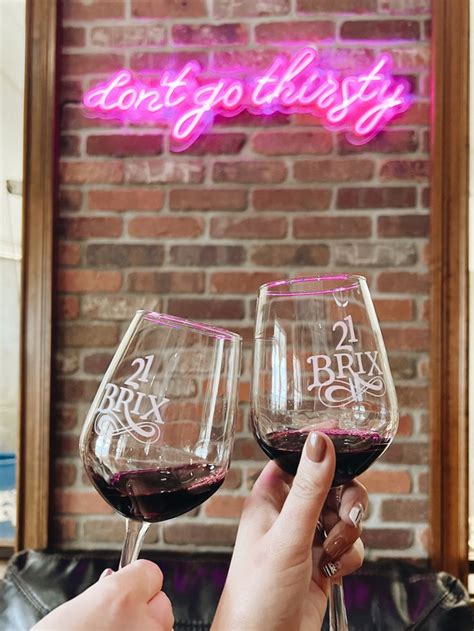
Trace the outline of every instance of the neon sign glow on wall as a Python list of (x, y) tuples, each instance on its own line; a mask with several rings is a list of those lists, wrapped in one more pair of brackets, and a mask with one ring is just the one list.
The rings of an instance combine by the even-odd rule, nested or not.
[(277, 111), (285, 113), (306, 113), (315, 116), (328, 129), (346, 132), (348, 140), (354, 144), (364, 144), (374, 137), (393, 117), (408, 109), (412, 99), (406, 81), (391, 76), (391, 58), (384, 54), (369, 68), (356, 74), (342, 76), (319, 66), (317, 49), (305, 46), (289, 59), (279, 55), (265, 72), (252, 75), (248, 73), (244, 80), (228, 74), (212, 79), (203, 76), (203, 69), (197, 61), (189, 61), (177, 72), (163, 71), (161, 75), (149, 72), (141, 78), (124, 69), (115, 73), (104, 83), (99, 84), (84, 94), (83, 103), (89, 113), (108, 118), (118, 118), (124, 121), (152, 121), (167, 122), (170, 127), (171, 149), (176, 152), (184, 150), (209, 128), (217, 114), (232, 117), (245, 110), (257, 115), (268, 115)]

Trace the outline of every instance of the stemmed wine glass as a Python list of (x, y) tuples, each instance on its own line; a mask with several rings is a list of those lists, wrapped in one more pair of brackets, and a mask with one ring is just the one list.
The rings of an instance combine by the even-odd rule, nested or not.
[[(362, 473), (386, 450), (396, 433), (398, 422), (398, 408), (395, 390), (379, 325), (365, 277), (356, 275), (339, 274), (270, 282), (260, 287), (257, 305), (251, 400), (253, 429), (259, 444), (265, 453), (291, 475), (296, 472), (306, 438), (311, 430), (323, 431), (333, 442), (336, 453), (336, 467), (332, 487), (340, 487)], [(331, 631), (348, 629), (341, 581), (332, 581), (329, 609)], [(329, 567), (324, 573), (330, 578), (332, 572)]]
[(150, 523), (167, 520), (192, 510), (210, 497), (222, 484), (229, 466), (233, 440), (242, 339), (235, 333), (168, 315), (143, 310), (136, 313), (107, 370), (86, 418), (80, 440), (80, 452), (86, 471), (97, 490), (114, 509), (126, 518), (127, 529), (119, 567), (127, 565), (138, 557), (142, 541)]

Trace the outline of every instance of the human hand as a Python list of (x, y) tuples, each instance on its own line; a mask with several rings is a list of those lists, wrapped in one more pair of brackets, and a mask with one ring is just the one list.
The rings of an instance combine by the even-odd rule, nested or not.
[[(335, 468), (335, 452), (331, 440), (322, 433), (312, 432), (306, 442), (296, 476), (292, 477), (281, 470), (275, 462), (268, 462), (245, 503), (229, 572), (212, 627), (212, 631), (311, 631), (321, 627), (326, 609), (330, 583), (324, 574), (339, 577), (353, 572), (361, 566), (364, 552), (363, 545), (359, 538), (361, 530), (359, 524), (369, 500), (365, 488), (355, 481), (344, 487), (339, 510), (336, 515), (333, 490), (325, 507)], [(320, 518), (328, 535), (325, 540), (317, 526)]]
[(33, 627), (31, 631), (58, 631), (67, 629), (67, 631), (111, 631), (171, 631), (174, 621), (171, 604), (165, 593), (161, 591), (163, 580), (163, 575), (159, 567), (151, 561), (141, 559), (134, 562), (117, 572), (108, 575), (104, 572), (100, 580), (78, 596), (55, 609)]

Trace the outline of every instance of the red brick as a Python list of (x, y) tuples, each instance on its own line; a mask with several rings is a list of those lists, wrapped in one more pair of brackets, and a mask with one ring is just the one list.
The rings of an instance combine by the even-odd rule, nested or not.
[(132, 7), (131, 9), (133, 17), (166, 18), (186, 18), (203, 17), (207, 16), (206, 0), (132, 0)]
[[(58, 433), (53, 436), (55, 454), (60, 454), (63, 456), (70, 456), (79, 457), (79, 436), (74, 434), (68, 434)], [(56, 382), (57, 386), (57, 390), (56, 394), (61, 398), (64, 394), (68, 394), (69, 392), (68, 384), (72, 382), (72, 380), (67, 380), (61, 379)], [(89, 398), (89, 404), (95, 395), (92, 391), (90, 400)], [(78, 399), (71, 399), (71, 403), (75, 403)]]
[(430, 173), (429, 162), (428, 160), (390, 160), (381, 165), (380, 175), (381, 179), (388, 180), (413, 180), (424, 181), (428, 178)]
[(96, 27), (91, 30), (91, 43), (96, 46), (113, 48), (117, 47), (132, 48), (142, 46), (159, 46), (166, 43), (166, 29), (162, 24), (144, 25), (128, 25), (110, 26), (102, 26)]
[(130, 66), (132, 70), (139, 71), (148, 71), (151, 69), (156, 69), (165, 68), (170, 71), (178, 71), (182, 69), (184, 65), (191, 61), (196, 61), (204, 68), (208, 68), (208, 54), (204, 51), (179, 50), (174, 52), (132, 52), (130, 58)]
[(76, 293), (99, 292), (114, 292), (120, 290), (122, 279), (121, 273), (116, 271), (101, 271), (81, 269), (75, 269), (73, 270), (59, 270), (57, 278), (57, 291)]
[(86, 258), (87, 264), (94, 266), (110, 266), (122, 268), (133, 267), (154, 266), (158, 266), (162, 264), (164, 259), (164, 246), (152, 244), (148, 245), (142, 244), (116, 243), (95, 243), (87, 245)]
[(58, 191), (58, 196), (57, 201), (59, 210), (70, 210), (72, 211), (81, 209), (83, 196), (81, 191), (73, 189), (68, 189), (61, 187)]
[(383, 272), (379, 274), (377, 285), (377, 289), (382, 292), (399, 293), (425, 294), (429, 292), (431, 284), (431, 279), (430, 275), (426, 273), (410, 272)]
[(63, 490), (56, 490), (54, 497), (54, 507), (56, 512), (60, 514), (112, 514), (113, 510), (101, 497), (97, 492), (86, 492)]
[[(82, 105), (78, 105), (70, 103), (66, 103), (62, 109), (61, 114), (61, 130), (75, 130), (80, 129), (99, 128), (102, 132), (103, 128), (116, 127), (121, 127), (122, 123), (117, 119), (101, 119), (87, 115)], [(79, 99), (79, 101), (82, 97), (82, 87)]]
[(414, 103), (404, 112), (395, 117), (392, 124), (395, 127), (399, 126), (428, 125), (430, 124), (431, 110), (431, 103), (427, 102), (420, 103)]
[(69, 80), (65, 79), (60, 81), (59, 90), (59, 102), (60, 106), (62, 106), (69, 102), (73, 101), (80, 102), (82, 98), (83, 90), (82, 85), (82, 81), (78, 80)]
[(211, 236), (218, 238), (231, 238), (246, 239), (257, 238), (274, 239), (283, 238), (287, 232), (287, 220), (283, 217), (213, 217), (211, 220)]
[[(270, 113), (263, 116), (260, 114), (253, 114), (246, 110), (234, 115), (230, 111), (228, 116), (221, 114), (217, 114), (214, 119), (213, 124), (214, 127), (222, 126), (225, 127), (232, 127), (236, 126), (243, 127), (256, 127), (260, 128), (265, 127), (272, 127), (285, 125), (289, 125), (291, 121), (290, 115), (279, 112)], [(215, 54), (219, 54), (217, 50)]]
[(67, 543), (76, 540), (77, 536), (77, 523), (74, 519), (61, 517), (54, 517), (52, 521), (52, 541), (56, 544)]
[(63, 346), (78, 348), (99, 346), (100, 347), (112, 347), (116, 345), (120, 338), (120, 331), (117, 324), (75, 324), (61, 326), (58, 337), (59, 344)]
[(418, 409), (428, 408), (429, 400), (429, 389), (423, 386), (418, 387), (414, 386), (411, 387), (407, 386), (397, 386), (397, 390), (398, 400), (400, 407), (410, 407)]
[(61, 61), (61, 71), (63, 76), (68, 76), (103, 73), (113, 72), (125, 65), (125, 56), (111, 53), (102, 53), (92, 54), (63, 54)]
[(330, 153), (333, 147), (333, 138), (331, 134), (324, 130), (310, 131), (284, 132), (279, 133), (271, 132), (262, 132), (255, 134), (253, 141), (253, 149), (258, 153), (268, 155), (289, 155), (318, 154), (322, 155)]
[(189, 155), (211, 155), (238, 154), (243, 148), (248, 137), (243, 133), (231, 132), (226, 133), (207, 133), (198, 138), (185, 152)]
[(113, 356), (111, 353), (105, 353), (101, 352), (99, 353), (94, 353), (85, 357), (84, 360), (84, 372), (89, 374), (98, 375), (103, 375), (108, 367), (110, 363)]
[(120, 18), (125, 17), (124, 0), (94, 0), (94, 3), (89, 0), (66, 0), (62, 2), (62, 20), (95, 20), (113, 18)]
[(171, 237), (169, 238), (192, 237), (202, 235), (204, 226), (202, 217), (158, 217), (142, 216), (140, 217), (135, 217), (129, 220), (128, 227), (129, 234), (134, 237), (148, 238)]
[(77, 469), (75, 464), (68, 462), (56, 461), (54, 465), (54, 483), (56, 487), (65, 487), (73, 485), (76, 479), (77, 475)]
[(258, 189), (253, 192), (253, 205), (256, 210), (269, 211), (289, 211), (326, 210), (329, 208), (331, 200), (331, 189), (286, 189), (272, 188), (270, 189)]
[(90, 320), (104, 320), (129, 321), (137, 310), (146, 308), (153, 309), (158, 306), (158, 298), (150, 296), (146, 298), (134, 296), (112, 294), (114, 295), (85, 295), (81, 301), (81, 314)]
[(312, 21), (305, 20), (303, 21), (281, 22), (282, 21), (261, 24), (257, 24), (255, 28), (255, 38), (258, 43), (282, 43), (286, 45), (292, 42), (306, 42), (315, 40), (321, 42), (328, 40), (333, 39), (335, 34), (335, 24), (331, 21), (326, 20)]
[(124, 167), (124, 175), (126, 183), (140, 184), (144, 183), (149, 184), (178, 183), (189, 184), (202, 182), (204, 178), (205, 167), (202, 161), (182, 160), (176, 160), (169, 158), (164, 159), (134, 160), (126, 160)]
[(170, 191), (169, 204), (171, 210), (186, 211), (237, 211), (244, 210), (247, 206), (247, 192), (243, 189), (207, 189), (203, 188), (195, 189), (188, 189), (175, 189)]
[(399, 423), (397, 432), (397, 436), (411, 436), (413, 433), (413, 419), (411, 415), (407, 414), (402, 414), (399, 418)]
[(420, 26), (418, 22), (406, 20), (363, 20), (358, 21), (352, 21), (344, 22), (340, 28), (341, 39), (362, 40), (387, 40), (391, 39), (400, 40), (415, 40), (420, 38)]
[(61, 405), (55, 407), (54, 414), (52, 418), (54, 422), (54, 429), (56, 430), (65, 431), (74, 429), (77, 427), (78, 419), (78, 415), (76, 407), (66, 407)]
[(223, 299), (192, 299), (183, 298), (179, 299), (169, 299), (168, 304), (169, 312), (177, 316), (189, 318), (193, 320), (235, 320), (242, 319), (245, 314), (244, 304), (242, 300), (232, 299), (225, 300)]
[(243, 496), (229, 495), (225, 495), (221, 493), (207, 501), (205, 507), (205, 512), (208, 517), (224, 518), (231, 519), (238, 519), (240, 517), (245, 499)]
[(375, 468), (367, 471), (358, 478), (361, 483), (365, 485), (369, 494), (374, 493), (403, 494), (410, 493), (412, 486), (412, 480), (409, 470), (392, 471), (382, 470)]
[(121, 183), (123, 179), (123, 167), (120, 161), (109, 161), (105, 162), (99, 162), (91, 161), (83, 162), (79, 161), (75, 162), (70, 162), (62, 161), (60, 165), (60, 178), (62, 183), (67, 184)]
[(57, 256), (57, 261), (58, 265), (71, 266), (75, 266), (80, 264), (81, 256), (81, 252), (80, 245), (76, 243), (62, 241), (58, 243)]
[(243, 438), (237, 437), (234, 443), (233, 454), (233, 460), (245, 460), (256, 461), (266, 460), (266, 457), (256, 442), (254, 438)]
[(384, 187), (378, 186), (376, 187), (340, 188), (337, 195), (337, 208), (343, 209), (411, 208), (416, 206), (416, 187)]
[(60, 150), (61, 156), (76, 157), (80, 155), (80, 137), (72, 135), (64, 135), (64, 134), (60, 136)]
[(384, 216), (378, 218), (377, 229), (379, 236), (384, 237), (427, 237), (429, 234), (430, 220), (429, 215), (403, 215), (399, 216)]
[(63, 27), (61, 30), (61, 43), (62, 47), (81, 47), (85, 45), (85, 29), (81, 27)]
[(370, 180), (374, 174), (375, 166), (373, 161), (360, 159), (329, 159), (325, 160), (307, 160), (294, 163), (294, 175), (296, 179), (305, 182), (340, 182)]
[(419, 523), (426, 523), (429, 519), (429, 506), (427, 500), (413, 499), (399, 499), (395, 500), (383, 500), (381, 508), (381, 513), (383, 521), (397, 521)]
[(80, 307), (79, 301), (77, 296), (57, 296), (55, 306), (55, 313), (58, 318), (62, 320), (72, 320), (77, 319), (79, 315)]
[[(254, 46), (251, 48), (218, 49), (213, 52), (213, 69), (218, 70), (226, 70), (227, 72), (231, 69), (240, 74), (251, 71), (256, 72), (266, 71), (274, 61), (275, 57), (275, 51), (270, 48)], [(282, 50), (283, 56), (287, 56)]]
[(329, 249), (327, 245), (321, 244), (302, 244), (298, 245), (280, 244), (264, 244), (266, 245), (252, 247), (250, 255), (252, 262), (258, 265), (277, 267), (288, 266), (300, 266), (304, 265), (311, 266), (323, 266), (329, 264)]
[(286, 275), (279, 272), (261, 272), (237, 271), (235, 272), (215, 272), (210, 275), (210, 284), (209, 288), (211, 293), (220, 293), (255, 294), (260, 286), (265, 283), (273, 280), (277, 280)]
[(414, 328), (406, 328), (408, 327), (394, 329), (385, 327), (383, 330), (383, 335), (386, 346), (389, 351), (428, 351), (430, 344), (430, 334), (428, 329)]
[(411, 380), (417, 378), (417, 362), (416, 358), (404, 355), (397, 355), (395, 350), (390, 356), (390, 367), (393, 378), (396, 384), (400, 380)]
[(422, 191), (421, 199), (422, 207), (428, 209), (430, 208), (431, 194), (430, 188), (424, 188)]
[(234, 490), (240, 488), (242, 481), (242, 474), (241, 470), (234, 467), (232, 467), (227, 473), (223, 484), (222, 489), (229, 490)]
[(343, 266), (358, 267), (398, 267), (412, 265), (417, 262), (417, 249), (415, 243), (397, 243), (396, 249), (391, 243), (366, 243), (347, 243), (335, 244), (332, 249), (335, 264)]
[(188, 293), (202, 293), (204, 290), (204, 272), (187, 272), (183, 271), (175, 272), (169, 272), (144, 271), (142, 272), (130, 272), (128, 278), (128, 287), (130, 291), (147, 293), (151, 292), (159, 295), (163, 294)]
[(404, 550), (410, 548), (414, 542), (414, 533), (412, 529), (392, 528), (366, 528), (362, 534), (362, 540), (367, 548), (371, 549), (392, 550)]
[(88, 194), (88, 204), (90, 210), (129, 211), (158, 211), (163, 207), (164, 193), (160, 188), (146, 189), (141, 187), (128, 189), (122, 188), (113, 189), (91, 190)]
[(228, 547), (232, 547), (235, 541), (237, 530), (237, 524), (226, 524), (198, 523), (192, 522), (175, 522), (169, 525), (165, 524), (163, 528), (163, 535), (165, 543), (176, 545), (188, 545), (207, 546), (211, 541), (213, 546), (220, 547), (224, 546)]
[(126, 157), (134, 155), (154, 155), (161, 154), (163, 149), (163, 136), (156, 134), (147, 134), (139, 135), (122, 133), (124, 134), (104, 135), (92, 135), (87, 138), (87, 153), (90, 155), (109, 155), (119, 157)]
[(385, 322), (392, 322), (413, 320), (415, 315), (415, 305), (413, 300), (407, 299), (395, 300), (379, 299), (375, 299), (374, 304), (379, 320)]
[(298, 12), (309, 13), (318, 13), (322, 12), (327, 13), (359, 13), (376, 12), (377, 8), (377, 0), (316, 0), (297, 0), (297, 8)]
[(87, 239), (93, 237), (119, 237), (122, 232), (122, 227), (123, 223), (121, 218), (115, 217), (80, 216), (82, 217), (64, 217), (59, 220), (58, 225), (58, 233), (67, 239)]
[(290, 9), (289, 4), (289, 0), (273, 0), (262, 3), (255, 2), (255, 0), (239, 0), (239, 3), (234, 0), (214, 0), (214, 18), (221, 19), (236, 18), (253, 17), (268, 16), (266, 15), (275, 16), (284, 15), (288, 13)]
[(172, 39), (175, 44), (182, 46), (209, 46), (247, 44), (249, 39), (247, 25), (236, 23), (214, 25), (210, 24), (176, 24), (172, 26)]
[(413, 152), (418, 149), (418, 139), (416, 131), (408, 130), (384, 130), (369, 142), (363, 145), (354, 145), (347, 140), (344, 135), (340, 135), (339, 140), (339, 153), (343, 155), (368, 152), (387, 153), (404, 153)]
[(430, 476), (428, 472), (423, 472), (425, 473), (420, 473), (418, 477), (418, 488), (420, 493), (427, 494), (430, 492)]
[(237, 162), (215, 162), (213, 169), (213, 178), (215, 182), (252, 183), (279, 183), (285, 181), (287, 174), (287, 168), (283, 162), (275, 161), (241, 161)]
[(227, 265), (237, 265), (245, 261), (245, 251), (242, 246), (224, 245), (217, 246), (215, 245), (188, 245), (182, 245), (172, 246), (170, 250), (170, 257), (171, 263), (184, 266), (200, 266), (204, 267), (213, 266), (221, 267)]
[(57, 349), (54, 353), (54, 368), (56, 373), (63, 375), (68, 375), (72, 374), (76, 372), (79, 366), (79, 359), (78, 352), (73, 349)]
[(431, 0), (381, 0), (379, 10), (382, 13), (386, 13), (394, 15), (430, 15), (431, 11)]
[(371, 235), (372, 229), (371, 219), (368, 217), (357, 216), (329, 217), (295, 217), (294, 222), (294, 234), (297, 239), (306, 238), (328, 238), (367, 237)]

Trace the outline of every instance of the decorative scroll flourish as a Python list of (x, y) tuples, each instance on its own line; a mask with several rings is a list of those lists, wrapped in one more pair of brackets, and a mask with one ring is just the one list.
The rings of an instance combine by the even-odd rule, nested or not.
[(98, 415), (94, 424), (94, 429), (97, 434), (111, 436), (117, 436), (127, 433), (141, 443), (148, 443), (153, 444), (159, 440), (161, 433), (159, 422), (153, 420), (149, 421), (145, 420), (137, 422), (134, 422), (127, 410), (125, 414), (126, 423), (122, 418), (112, 411), (105, 412)]
[(349, 402), (359, 402), (363, 401), (363, 396), (367, 393), (376, 397), (380, 397), (384, 395), (386, 391), (385, 384), (383, 378), (379, 376), (373, 376), (370, 380), (366, 381), (356, 374), (354, 378), (345, 380), (339, 379), (335, 380), (330, 383), (320, 385), (318, 392), (318, 399), (324, 406), (334, 408), (346, 406)]

